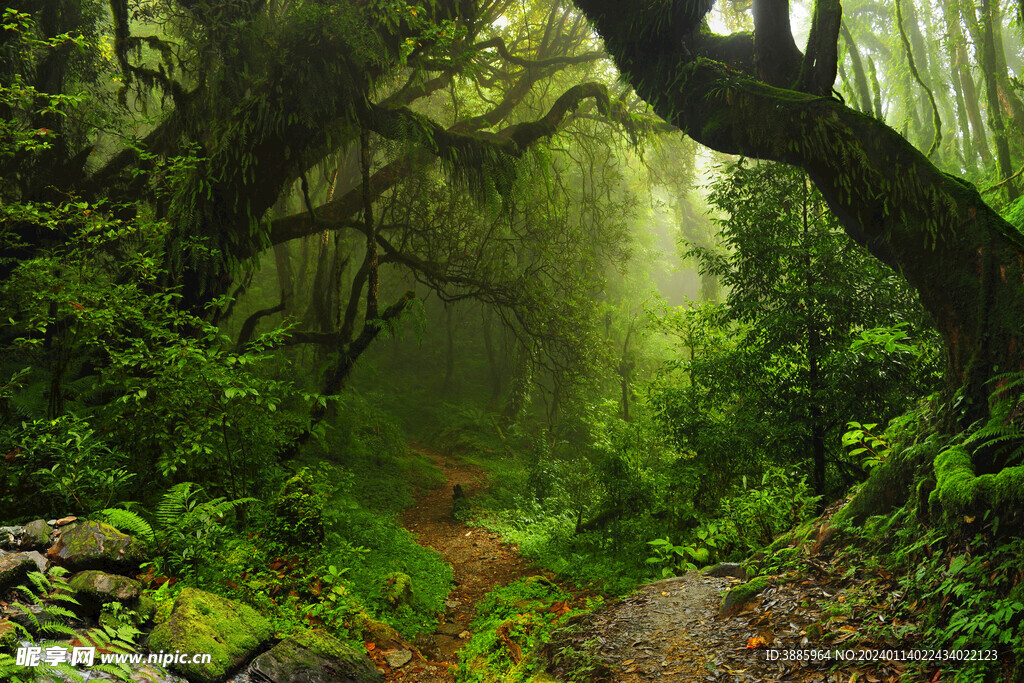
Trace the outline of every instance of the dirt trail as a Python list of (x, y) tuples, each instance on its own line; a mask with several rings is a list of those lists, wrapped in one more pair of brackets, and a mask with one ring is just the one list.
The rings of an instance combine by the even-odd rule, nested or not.
[(485, 476), (480, 469), (413, 445), (417, 451), (431, 458), (443, 472), (447, 484), (422, 494), (402, 516), (403, 526), (417, 535), (417, 542), (441, 553), (454, 570), (454, 587), (447, 601), (444, 619), (433, 634), (420, 636), (414, 641), (421, 655), (405, 666), (386, 673), (386, 681), (401, 681), (446, 682), (455, 680), (450, 668), (458, 662), (458, 652), (468, 640), (476, 605), (486, 593), (519, 578), (539, 573), (535, 567), (519, 556), (516, 548), (502, 542), (498, 535), (481, 528), (469, 527), (453, 518), (453, 486), (460, 485), (467, 496), (472, 497), (486, 486)]
[[(741, 581), (734, 578), (720, 578), (694, 571), (681, 576), (640, 586), (636, 593), (596, 613), (579, 618), (575, 628), (566, 630), (554, 649), (565, 647), (587, 652), (604, 670), (592, 680), (612, 683), (729, 681), (734, 682), (845, 683), (850, 680), (895, 683), (905, 672), (902, 665), (860, 664), (831, 671), (831, 662), (770, 661), (764, 648), (748, 649), (755, 638), (777, 648), (795, 650), (815, 647), (805, 638), (805, 629), (812, 624), (822, 624), (842, 634), (831, 647), (851, 647), (845, 641), (854, 635), (844, 616), (828, 618), (816, 605), (857, 583), (837, 579), (837, 571), (825, 572), (825, 555), (808, 562), (820, 571), (796, 580), (775, 582), (730, 617), (718, 615), (723, 593)], [(542, 572), (518, 555), (517, 547), (503, 543), (498, 535), (483, 529), (469, 527), (453, 518), (453, 486), (460, 485), (467, 496), (478, 494), (487, 484), (482, 470), (415, 446), (441, 468), (447, 482), (442, 487), (424, 492), (402, 518), (405, 527), (416, 534), (419, 544), (438, 550), (453, 567), (455, 586), (448, 599), (442, 621), (433, 634), (418, 636), (414, 644), (418, 649), (410, 663), (395, 669), (382, 664), (383, 652), (374, 652), (374, 659), (385, 672), (385, 681), (453, 683), (458, 654), (469, 638), (476, 606), (486, 593), (519, 578)], [(564, 674), (556, 657), (551, 670), (555, 675)], [(872, 610), (865, 621), (877, 618)]]

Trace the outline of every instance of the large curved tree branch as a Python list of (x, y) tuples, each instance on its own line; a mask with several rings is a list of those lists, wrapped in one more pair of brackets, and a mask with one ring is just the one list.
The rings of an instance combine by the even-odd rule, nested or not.
[(964, 419), (970, 421), (986, 414), (986, 381), (998, 371), (1023, 368), (1024, 334), (1020, 322), (1024, 304), (1024, 238), (981, 199), (975, 188), (941, 171), (906, 140), (880, 121), (849, 108), (834, 99), (773, 87), (747, 75), (742, 64), (725, 64), (669, 48), (643, 58), (630, 50), (630, 37), (642, 32), (642, 27), (621, 20), (635, 7), (642, 12), (641, 1), (575, 0), (596, 25), (616, 59), (627, 63), (630, 82), (658, 113), (703, 144), (719, 151), (794, 164), (806, 169), (849, 234), (913, 285), (946, 341), (947, 378), (951, 389), (963, 386), (972, 403)]
[[(373, 106), (366, 116), (369, 128), (386, 138), (418, 141), (426, 151), (407, 155), (385, 165), (372, 174), (368, 186), (371, 198), (375, 200), (408, 175), (433, 163), (438, 157), (450, 159), (453, 164), (466, 164), (468, 158), (475, 157), (485, 164), (483, 156), (491, 155), (494, 161), (517, 159), (534, 143), (555, 133), (568, 116), (586, 100), (593, 99), (602, 118), (624, 125), (630, 132), (670, 130), (659, 121), (632, 115), (620, 101), (611, 99), (606, 86), (599, 83), (584, 83), (571, 88), (561, 95), (542, 118), (506, 127), (495, 133), (471, 132), (479, 127), (491, 125), (501, 120), (498, 116), (515, 107), (504, 101), (488, 114), (462, 121), (446, 129), (429, 118), (405, 108), (391, 109)], [(276, 244), (306, 236), (330, 227), (348, 227), (363, 205), (361, 190), (354, 189), (316, 208), (317, 221), (313, 221), (306, 211), (273, 220), (270, 229), (270, 244)]]

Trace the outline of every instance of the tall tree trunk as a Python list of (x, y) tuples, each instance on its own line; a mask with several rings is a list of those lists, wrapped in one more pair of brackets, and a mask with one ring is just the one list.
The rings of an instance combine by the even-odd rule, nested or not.
[(967, 103), (965, 101), (963, 84), (960, 75), (960, 52), (963, 48), (958, 16), (952, 13), (949, 0), (944, 0), (942, 4), (945, 30), (946, 35), (943, 41), (946, 50), (946, 54), (953, 76), (951, 80), (953, 88), (956, 118), (959, 130), (964, 163), (969, 171), (977, 171), (976, 162), (980, 153), (984, 159), (984, 150), (978, 150), (973, 142)]
[(988, 107), (989, 124), (992, 130), (996, 148), (996, 155), (1000, 176), (1003, 181), (1007, 197), (1011, 201), (1019, 195), (1014, 182), (1010, 179), (1013, 174), (1013, 165), (999, 91), (999, 67), (995, 42), (995, 34), (992, 22), (997, 19), (998, 11), (995, 6), (999, 0), (981, 0), (982, 17), (979, 25), (981, 37), (980, 49), (982, 70), (984, 74), (986, 90), (986, 100)]
[(846, 44), (850, 58), (854, 75), (854, 81), (859, 103), (859, 109), (866, 114), (872, 114), (872, 99), (862, 62), (857, 46), (845, 22), (841, 26), (841, 33)]

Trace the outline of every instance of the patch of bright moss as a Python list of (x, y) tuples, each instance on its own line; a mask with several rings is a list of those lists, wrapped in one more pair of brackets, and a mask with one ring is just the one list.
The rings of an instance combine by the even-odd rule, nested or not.
[(746, 583), (736, 586), (727, 592), (723, 600), (720, 613), (723, 617), (728, 616), (740, 610), (742, 606), (766, 588), (770, 581), (769, 577), (758, 577)]
[(998, 511), (1019, 508), (1024, 499), (1024, 466), (1008, 467), (995, 474), (976, 476), (973, 463), (970, 456), (962, 446), (954, 446), (943, 451), (935, 459), (934, 466), (937, 484), (929, 496), (929, 504), (948, 519), (957, 520), (962, 517), (990, 509)]
[(148, 645), (151, 651), (194, 653), (209, 653), (212, 661), (205, 664), (172, 664), (170, 668), (191, 680), (201, 683), (211, 683), (221, 680), (255, 653), (273, 634), (269, 623), (248, 605), (193, 588), (186, 588), (179, 594), (169, 619), (156, 627), (150, 635)]

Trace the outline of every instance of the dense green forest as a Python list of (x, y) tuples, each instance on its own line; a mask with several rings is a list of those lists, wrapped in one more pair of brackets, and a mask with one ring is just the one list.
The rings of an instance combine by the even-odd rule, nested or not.
[(1023, 681), (1024, 664), (1024, 3), (957, 0), (421, 0), (7, 0), (0, 4), (0, 572), (0, 680), (306, 681)]

